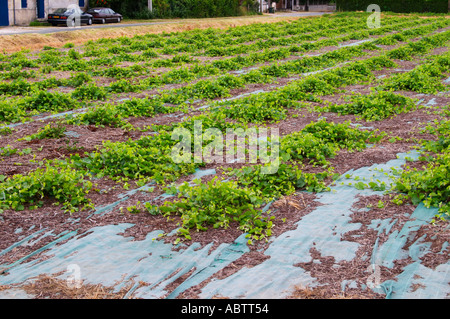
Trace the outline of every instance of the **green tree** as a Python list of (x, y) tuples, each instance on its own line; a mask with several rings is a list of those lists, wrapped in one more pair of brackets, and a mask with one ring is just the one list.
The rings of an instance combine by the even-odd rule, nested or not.
[(121, 13), (124, 17), (131, 18), (170, 18), (174, 17), (187, 18), (200, 18), (226, 16), (234, 16), (239, 14), (239, 0), (153, 0), (153, 12), (148, 11), (148, 0), (90, 0), (90, 7), (96, 6), (109, 7), (116, 11)]

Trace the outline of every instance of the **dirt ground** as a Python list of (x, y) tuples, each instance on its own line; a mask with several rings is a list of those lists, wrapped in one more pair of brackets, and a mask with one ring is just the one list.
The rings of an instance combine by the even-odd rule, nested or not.
[[(179, 217), (169, 220), (162, 216), (123, 213), (119, 208), (154, 199), (164, 193), (163, 187), (156, 186), (153, 192), (136, 192), (106, 215), (94, 215), (85, 210), (74, 215), (63, 214), (51, 199), (45, 199), (43, 207), (33, 211), (19, 211), (6, 210), (0, 217), (0, 252), (39, 230), (52, 229), (53, 233), (33, 244), (17, 247), (0, 256), (0, 265), (12, 264), (55, 240), (57, 234), (73, 231), (87, 235), (93, 227), (126, 223), (135, 224), (120, 235), (136, 241), (144, 240), (151, 231), (162, 230), (168, 233), (177, 227)], [(356, 258), (350, 262), (338, 262), (329, 256), (322, 256), (318, 250), (311, 249), (311, 262), (295, 264), (307, 271), (320, 283), (319, 287), (298, 287), (289, 298), (296, 299), (384, 299), (385, 295), (377, 294), (360, 286), (342, 292), (341, 283), (344, 278), (354, 280), (359, 284), (365, 283), (370, 275), (366, 271), (371, 261), (361, 257), (370, 253), (377, 239), (381, 245), (388, 235), (379, 237), (375, 230), (367, 226), (375, 219), (386, 217), (398, 219), (391, 231), (401, 230), (415, 206), (410, 203), (398, 206), (390, 202), (390, 195), (359, 197), (352, 215), (352, 222), (363, 225), (358, 229), (344, 234), (342, 240), (351, 241), (359, 244)], [(28, 161), (64, 158), (76, 153), (82, 155), (94, 151), (106, 140), (117, 142), (131, 139), (135, 140), (148, 133), (137, 131), (129, 131), (120, 128), (66, 125), (68, 131), (75, 133), (65, 139), (51, 139), (35, 141), (16, 141), (21, 138), (37, 132), (39, 128), (56, 120), (36, 121), (15, 128), (13, 134), (1, 137), (0, 145), (21, 149), (31, 148), (32, 152), (27, 155), (15, 155), (4, 158), (0, 163), (0, 174), (8, 177), (18, 174), (25, 174), (39, 166)], [(335, 173), (342, 174), (350, 170), (388, 162), (399, 154), (412, 150), (416, 145), (414, 138), (434, 138), (419, 131), (431, 121), (443, 118), (438, 112), (430, 112), (430, 108), (417, 108), (416, 110), (379, 121), (365, 122), (353, 115), (340, 116), (334, 113), (319, 113), (329, 121), (340, 123), (348, 121), (388, 133), (389, 137), (372, 147), (355, 154), (344, 150), (330, 160)], [(58, 273), (42, 275), (32, 281), (14, 285), (0, 285), (0, 291), (19, 287), (36, 298), (73, 299), (111, 299), (134, 298), (131, 289), (136, 283), (127, 284), (118, 293), (114, 288), (100, 285), (84, 284), (79, 288), (68, 288), (66, 281), (57, 278)], [(296, 223), (320, 205), (315, 194), (298, 193), (280, 199), (273, 204), (276, 209), (272, 236), (276, 237), (289, 230), (297, 227)], [(178, 298), (198, 299), (202, 288), (212, 280), (228, 277), (244, 268), (251, 268), (271, 258), (264, 253), (271, 244), (258, 241), (247, 253), (200, 284), (190, 288), (180, 294)], [(448, 260), (448, 255), (438, 254), (450, 238), (444, 222), (423, 227), (414, 235), (418, 238), (425, 236), (431, 243), (431, 252), (422, 259), (427, 267), (434, 268)], [(282, 136), (299, 131), (318, 117), (318, 113), (305, 108), (291, 110), (286, 120), (268, 124), (272, 128), (277, 128)], [(242, 233), (233, 225), (227, 229), (213, 229), (192, 234), (192, 242), (200, 243), (202, 247), (214, 242), (213, 249), (224, 243), (232, 243)], [(89, 193), (89, 197), (97, 208), (115, 202), (125, 190), (118, 184), (107, 178), (96, 180), (96, 188), (103, 191)], [(176, 32), (192, 28), (223, 27), (253, 23), (249, 20), (236, 21), (223, 19), (217, 22), (184, 23), (176, 26)], [(169, 115), (160, 114), (152, 118), (129, 119), (135, 127), (143, 127), (154, 123), (167, 124), (184, 116), (181, 112)], [(44, 37), (31, 47), (38, 50), (41, 46), (63, 44), (69, 40), (77, 44), (81, 44), (80, 35), (66, 35)], [(450, 95), (425, 95), (412, 92), (401, 92), (409, 97), (423, 99), (423, 105), (434, 99), (437, 103), (433, 111), (450, 105)], [(367, 94), (375, 84), (367, 85), (357, 85), (343, 88), (344, 93), (321, 98), (330, 101), (339, 101), (341, 95), (351, 92)], [(289, 79), (279, 79), (278, 84), (262, 85), (251, 85), (232, 94), (236, 95), (261, 90), (275, 89), (289, 83)], [(399, 260), (393, 269), (384, 268), (382, 281), (394, 279), (411, 260)], [(220, 167), (212, 163), (204, 168), (216, 168), (216, 174), (203, 177), (201, 181), (206, 182), (217, 176), (227, 167), (239, 167), (239, 164), (224, 164)], [(419, 58), (412, 61), (396, 61), (402, 70), (410, 70), (423, 61)], [(176, 289), (191, 273), (187, 273), (167, 287), (167, 295)], [(86, 32), (83, 41), (104, 37), (105, 32)], [(113, 36), (138, 33), (134, 28), (126, 31), (119, 29), (108, 35)], [(376, 76), (389, 76), (400, 71), (389, 69), (375, 72)], [(159, 32), (168, 31), (166, 26), (150, 26), (138, 32), (148, 32), (157, 28)], [(318, 168), (305, 162), (302, 168), (303, 172), (317, 172)], [(14, 50), (7, 37), (0, 37), (0, 45)], [(23, 35), (18, 40), (16, 48), (30, 40), (29, 36)], [(27, 258), (27, 262), (40, 259), (44, 256), (40, 253)], [(153, 92), (143, 92), (129, 96), (146, 97)], [(387, 140), (394, 135), (403, 139), (393, 143)], [(168, 236), (161, 239), (171, 243), (175, 237)], [(0, 270), (0, 277), (8, 272), (8, 266)], [(190, 180), (190, 176), (178, 179), (177, 183)], [(380, 200), (387, 204), (381, 208), (376, 205)], [(364, 211), (364, 207), (372, 207), (370, 215)], [(447, 47), (432, 53), (437, 54), (447, 51)], [(143, 287), (149, 283), (139, 282), (137, 287)], [(78, 223), (67, 223), (74, 218), (78, 218)], [(320, 53), (334, 48), (328, 48), (311, 54)], [(12, 231), (21, 228), (21, 232)], [(63, 241), (56, 245), (64, 245)], [(335, 271), (337, 265), (340, 271)], [(175, 31), (173, 25), (170, 30)]]

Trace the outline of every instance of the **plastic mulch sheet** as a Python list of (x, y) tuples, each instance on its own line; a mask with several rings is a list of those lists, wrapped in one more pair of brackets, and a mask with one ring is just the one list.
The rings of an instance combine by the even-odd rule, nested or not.
[[(33, 117), (33, 121), (34, 120), (42, 121), (52, 119), (62, 118), (69, 115), (76, 116), (86, 113), (88, 110), (88, 108), (81, 108), (76, 110), (67, 111), (46, 116), (42, 116), (38, 115)], [(348, 44), (340, 44), (339, 47), (347, 47), (359, 45), (368, 42), (373, 42), (375, 39), (366, 39), (362, 40)], [(260, 93), (264, 92), (264, 90), (260, 90), (253, 92), (236, 96), (231, 98), (224, 99), (218, 102), (229, 101), (240, 98), (244, 96)], [(13, 128), (18, 127), (31, 122), (25, 121), (26, 122), (16, 123), (0, 126), (1, 127), (9, 128)], [(256, 69), (258, 68), (253, 67), (245, 70), (238, 70), (231, 73), (239, 75), (245, 74), (252, 70)], [(327, 71), (336, 67), (334, 67), (321, 70), (305, 73), (301, 76), (305, 76)], [(121, 98), (116, 102), (123, 102), (129, 100), (131, 98)], [(210, 107), (210, 105), (204, 105), (206, 106), (199, 107), (198, 110), (205, 109)], [(185, 102), (189, 104), (191, 102), (187, 101)], [(198, 100), (194, 102), (200, 102)], [(320, 56), (321, 54), (317, 54)]]
[[(338, 185), (332, 188), (331, 192), (322, 193), (317, 200), (323, 204), (299, 221), (295, 230), (289, 231), (274, 239), (265, 254), (271, 257), (255, 267), (245, 268), (225, 279), (212, 281), (202, 289), (201, 297), (208, 298), (217, 294), (233, 298), (282, 298), (288, 296), (294, 286), (312, 287), (319, 284), (310, 274), (295, 263), (311, 262), (310, 249), (314, 247), (323, 256), (333, 256), (336, 261), (352, 261), (360, 244), (341, 240), (342, 234), (360, 228), (360, 224), (350, 223), (351, 208), (358, 194), (365, 196), (380, 193), (369, 190), (358, 190), (351, 186), (339, 185), (339, 181), (356, 182), (350, 178), (338, 180)], [(437, 214), (437, 209), (428, 209), (420, 204), (400, 232), (394, 231), (383, 245), (376, 244), (371, 255), (366, 258), (372, 258), (373, 274), (366, 288), (381, 293), (386, 294), (386, 298), (445, 298), (450, 292), (450, 263), (443, 264), (433, 269), (421, 265), (420, 258), (428, 252), (431, 244), (426, 242), (421, 238), (411, 244), (406, 251), (402, 247), (421, 226), (426, 224)], [(413, 157), (418, 155), (414, 154), (403, 154), (397, 159), (382, 165), (375, 165), (369, 168), (363, 168), (347, 173), (368, 180), (372, 178), (389, 183), (384, 173), (393, 167), (399, 167), (405, 163), (405, 156)], [(382, 266), (392, 268), (395, 260), (407, 258), (412, 257), (413, 263), (405, 267), (402, 273), (393, 280), (377, 282), (377, 269)], [(372, 225), (374, 229), (388, 234), (396, 219), (374, 220)], [(343, 280), (342, 288), (355, 286), (355, 282)]]
[[(209, 278), (250, 251), (244, 233), (232, 243), (222, 244), (212, 250), (212, 243), (203, 247), (196, 243), (174, 249), (173, 245), (157, 239), (161, 231), (150, 232), (144, 240), (136, 241), (132, 238), (119, 235), (134, 224), (124, 224), (95, 227), (83, 235), (75, 232), (61, 233), (53, 242), (10, 265), (0, 265), (9, 269), (0, 279), (2, 285), (21, 283), (40, 274), (53, 274), (62, 273), (59, 278), (64, 279), (73, 273), (68, 270), (78, 269), (80, 278), (86, 283), (114, 286), (118, 290), (128, 282), (147, 282), (147, 286), (136, 286), (128, 293), (140, 298), (174, 298), (187, 289), (208, 280), (200, 294), (200, 298), (211, 298), (218, 295), (233, 298), (283, 298), (289, 296), (298, 285), (313, 287), (319, 285), (311, 273), (296, 264), (312, 261), (310, 250), (314, 247), (323, 256), (333, 256), (336, 262), (354, 260), (359, 243), (343, 240), (342, 235), (350, 231), (359, 229), (361, 224), (351, 222), (352, 206), (357, 200), (358, 195), (382, 194), (369, 189), (359, 190), (347, 184), (355, 180), (342, 177), (330, 191), (318, 194), (320, 205), (296, 223), (296, 228), (271, 239), (269, 248), (262, 253), (269, 257), (259, 264), (250, 268), (246, 267), (223, 279)], [(387, 298), (445, 298), (450, 292), (450, 266), (448, 262), (432, 269), (423, 265), (420, 258), (428, 252), (431, 244), (421, 237), (404, 249), (406, 241), (411, 241), (416, 231), (431, 220), (438, 211), (419, 205), (400, 231), (390, 231), (396, 220), (392, 218), (373, 220), (370, 226), (380, 234), (389, 234), (389, 238), (380, 245), (377, 240), (369, 257), (374, 268), (373, 281), (367, 283), (367, 289), (385, 294)], [(398, 168), (405, 163), (405, 157), (415, 157), (417, 153), (399, 154), (399, 158), (386, 163), (347, 172), (362, 179), (384, 181), (389, 185), (388, 171), (394, 167)], [(409, 257), (413, 260), (394, 279), (383, 282), (375, 280), (377, 267), (393, 268), (394, 261)], [(53, 230), (41, 230), (1, 252), (0, 256), (20, 245), (30, 245), (50, 234)], [(16, 289), (0, 291), (0, 298), (29, 298), (24, 291)], [(133, 193), (127, 192), (115, 203), (97, 210), (95, 214), (108, 214), (113, 207)], [(357, 284), (351, 280), (343, 280), (341, 284), (343, 290)], [(26, 260), (41, 251), (44, 258), (32, 261)], [(197, 176), (216, 173), (210, 170), (197, 172)], [(168, 290), (169, 285), (178, 279), (176, 289)]]

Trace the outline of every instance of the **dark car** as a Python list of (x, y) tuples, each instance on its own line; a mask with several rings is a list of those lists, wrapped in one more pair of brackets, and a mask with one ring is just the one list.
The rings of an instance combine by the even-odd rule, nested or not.
[(93, 20), (94, 22), (98, 22), (104, 24), (108, 22), (112, 22), (119, 23), (123, 20), (123, 16), (109, 8), (105, 8), (97, 7), (96, 8), (92, 8), (87, 11), (87, 13), (92, 15), (93, 16)]
[(79, 8), (57, 8), (53, 13), (48, 15), (48, 22), (55, 26), (59, 24), (65, 24), (72, 27), (76, 26), (78, 22), (77, 19), (79, 16), (79, 23), (82, 24), (92, 25), (94, 20), (92, 15), (85, 13)]

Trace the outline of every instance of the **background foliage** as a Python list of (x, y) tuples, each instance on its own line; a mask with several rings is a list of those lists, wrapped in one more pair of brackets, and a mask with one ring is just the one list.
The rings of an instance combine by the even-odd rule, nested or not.
[(375, 2), (372, 0), (337, 0), (337, 10), (346, 11), (365, 11), (370, 4), (375, 3), (379, 5), (382, 11), (387, 11), (400, 13), (423, 12), (448, 13), (448, 0), (394, 0), (396, 1), (388, 0), (379, 0)]
[(148, 0), (124, 0), (111, 0), (107, 1), (97, 0), (90, 0), (90, 7), (99, 6), (104, 6), (109, 7), (116, 11), (121, 13), (124, 17), (131, 18), (146, 18), (206, 18), (211, 17), (234, 16), (241, 14), (240, 0), (153, 0), (153, 13), (148, 10)]

